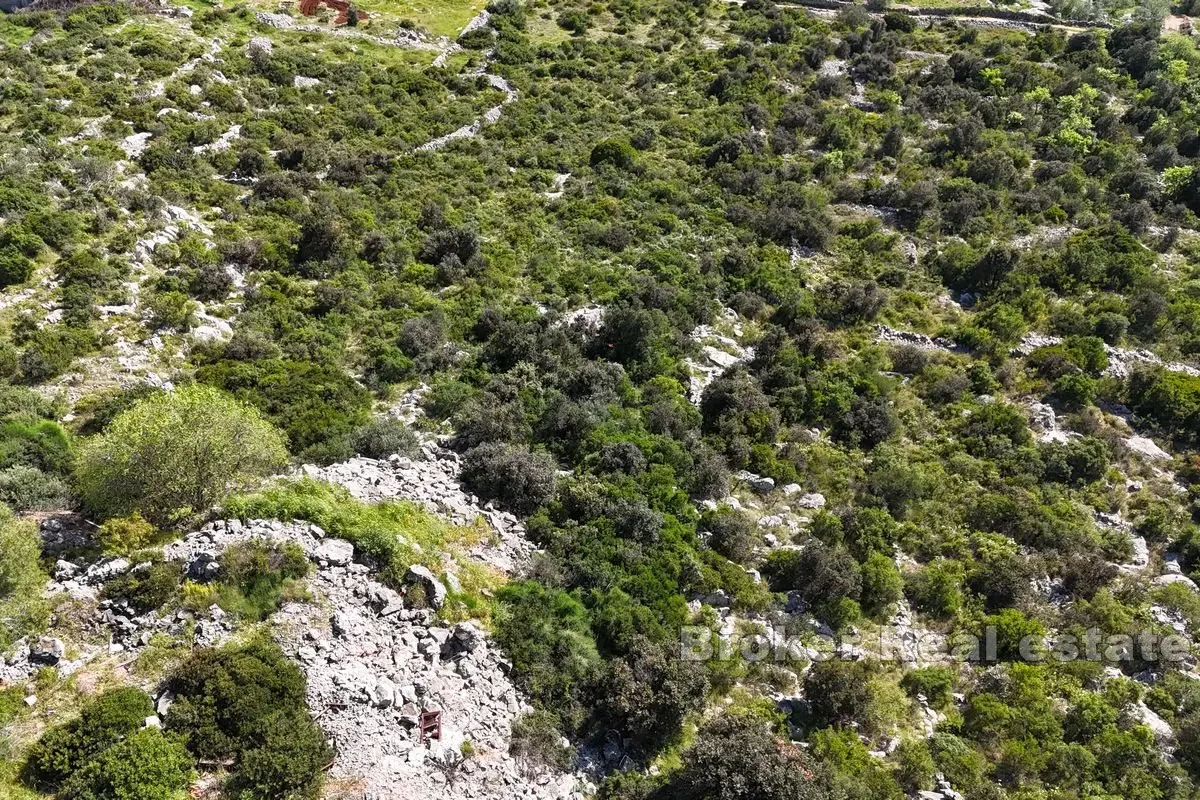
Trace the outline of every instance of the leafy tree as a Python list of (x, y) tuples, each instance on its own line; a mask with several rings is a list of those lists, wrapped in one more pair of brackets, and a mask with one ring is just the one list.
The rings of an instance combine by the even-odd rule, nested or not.
[(92, 512), (105, 517), (139, 512), (154, 525), (171, 525), (208, 510), (230, 492), (246, 488), (285, 463), (286, 453), (280, 435), (253, 409), (209, 387), (193, 386), (145, 399), (116, 418), (106, 431), (87, 443), (81, 451), (76, 468), (76, 479), (83, 501)]

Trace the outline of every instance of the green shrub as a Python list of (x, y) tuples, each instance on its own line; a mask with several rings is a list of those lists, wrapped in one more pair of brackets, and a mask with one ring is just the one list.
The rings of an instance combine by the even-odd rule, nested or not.
[(16, 465), (0, 470), (0, 501), (17, 512), (40, 511), (60, 509), (67, 507), (70, 496), (70, 489), (63, 479), (54, 475), (48, 475), (35, 467), (23, 465)]
[(756, 532), (752, 519), (746, 513), (727, 507), (722, 507), (715, 511), (707, 513), (702, 520), (702, 526), (708, 529), (710, 535), (709, 544), (718, 553), (735, 562), (743, 562), (752, 554), (755, 542)]
[(419, 441), (411, 429), (399, 420), (391, 417), (376, 418), (355, 431), (351, 437), (351, 443), (356, 452), (369, 458), (384, 459), (396, 453), (411, 458), (419, 455)]
[(0, 424), (0, 468), (19, 466), (32, 467), (51, 474), (64, 474), (69, 471), (73, 456), (73, 449), (70, 435), (58, 424), (49, 420), (33, 420), (15, 419)]
[(41, 539), (35, 522), (17, 521), (9, 509), (0, 505), (0, 654), (9, 648), (16, 639), (40, 629), (48, 621), (48, 607), (43, 595), (46, 578), (40, 567)]
[(636, 151), (630, 143), (624, 139), (610, 138), (597, 143), (592, 149), (589, 160), (592, 167), (596, 167), (603, 164), (609, 164), (625, 171), (633, 166), (637, 155)]
[(279, 608), (281, 598), (294, 581), (305, 576), (309, 570), (309, 562), (303, 550), (293, 542), (277, 545), (255, 540), (231, 545), (221, 557), (219, 604), (225, 610), (251, 620), (262, 620)]
[(151, 699), (142, 690), (129, 687), (107, 691), (87, 705), (77, 719), (49, 731), (29, 749), (23, 776), (28, 784), (45, 791), (57, 791), (80, 770), (94, 760), (100, 758), (107, 750), (141, 729), (147, 717), (155, 713)]
[(76, 469), (77, 486), (87, 508), (103, 517), (141, 512), (152, 524), (167, 526), (206, 512), (229, 492), (247, 488), (286, 462), (286, 452), (279, 434), (255, 410), (211, 388), (191, 385), (167, 394), (150, 396), (116, 418), (106, 431), (88, 442), (81, 452)]
[(157, 533), (157, 529), (142, 517), (137, 511), (127, 517), (114, 517), (107, 520), (98, 528), (97, 537), (105, 554), (116, 554), (129, 553), (149, 545)]
[(148, 304), (151, 325), (158, 329), (168, 328), (180, 331), (187, 331), (194, 325), (197, 306), (185, 293), (175, 291), (155, 292), (150, 298)]
[(159, 729), (149, 728), (135, 732), (74, 772), (64, 783), (58, 795), (76, 800), (180, 800), (186, 797), (193, 773), (193, 760), (180, 737), (164, 733)]
[(167, 720), (167, 729), (185, 735), (189, 750), (199, 759), (234, 759), (237, 765), (226, 786), (232, 795), (247, 800), (268, 800), (281, 797), (314, 798), (319, 794), (324, 768), (333, 755), (319, 728), (309, 716), (305, 704), (305, 680), (299, 669), (270, 641), (257, 640), (245, 645), (198, 651), (170, 675), (166, 686), (177, 696)]
[(761, 721), (749, 716), (725, 714), (704, 725), (697, 734), (691, 747), (684, 752), (680, 769), (670, 777), (666, 786), (655, 796), (668, 800), (788, 800), (824, 800), (834, 796), (828, 776), (822, 766), (811, 759), (803, 749), (779, 736)]
[(154, 561), (147, 567), (140, 567), (112, 579), (105, 584), (102, 595), (106, 599), (125, 600), (137, 614), (144, 614), (162, 607), (177, 595), (182, 581), (181, 565), (175, 562)]
[(472, 449), (464, 457), (461, 476), (465, 485), (484, 499), (494, 499), (508, 506), (518, 513), (529, 514), (550, 500), (554, 493), (556, 465), (551, 457), (512, 445), (500, 443), (486, 443)]
[(1136, 372), (1130, 379), (1128, 393), (1131, 408), (1172, 432), (1195, 437), (1200, 429), (1200, 378), (1177, 372), (1157, 371)]
[(255, 362), (224, 361), (198, 369), (196, 379), (229, 392), (239, 399), (256, 407), (285, 432), (292, 452), (301, 455), (308, 448), (345, 439), (353, 430), (367, 421), (370, 404), (369, 394), (347, 374), (333, 366), (314, 363), (269, 359)]
[(944, 707), (951, 699), (951, 693), (956, 683), (956, 678), (954, 670), (948, 667), (923, 667), (907, 671), (901, 681), (901, 685), (909, 695), (915, 699), (919, 695), (924, 695), (930, 705), (936, 707)]

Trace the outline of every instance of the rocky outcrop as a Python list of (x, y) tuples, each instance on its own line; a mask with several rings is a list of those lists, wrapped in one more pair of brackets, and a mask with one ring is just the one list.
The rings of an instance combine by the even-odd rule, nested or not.
[(364, 501), (406, 500), (420, 504), (428, 510), (458, 524), (472, 524), (482, 519), (494, 532), (494, 536), (476, 546), (470, 555), (510, 574), (528, 564), (537, 549), (524, 537), (524, 524), (511, 513), (499, 510), (491, 503), (481, 504), (479, 498), (463, 489), (459, 479), (460, 467), (458, 454), (428, 439), (422, 445), (423, 458), (415, 459), (394, 455), (385, 460), (370, 459), (360, 457), (326, 467), (307, 465), (301, 471), (307, 476), (344, 486), (354, 497)]
[[(689, 338), (700, 346), (700, 356), (686, 358), (684, 362), (690, 375), (688, 396), (693, 403), (698, 405), (706, 388), (719, 376), (732, 367), (753, 358), (753, 348), (741, 345), (737, 339), (742, 335), (742, 328), (738, 315), (730, 309), (724, 309), (721, 319), (715, 325), (700, 325), (691, 332)], [(733, 335), (727, 335), (720, 329), (726, 329)]]

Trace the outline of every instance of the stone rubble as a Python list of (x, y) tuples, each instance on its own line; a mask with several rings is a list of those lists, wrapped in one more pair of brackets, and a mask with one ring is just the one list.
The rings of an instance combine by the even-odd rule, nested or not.
[[(1109, 365), (1104, 374), (1108, 376), (1122, 379), (1126, 378), (1136, 369), (1143, 366), (1160, 366), (1168, 371), (1179, 372), (1200, 378), (1200, 368), (1190, 364), (1168, 361), (1145, 349), (1128, 349), (1105, 344), (1105, 348), (1109, 361)], [(1014, 355), (1027, 356), (1038, 348), (1058, 345), (1063, 341), (1061, 337), (1033, 332), (1025, 335), (1022, 339), (1011, 351)]]
[(725, 308), (719, 321), (731, 332), (732, 336), (723, 334), (716, 325), (700, 325), (691, 332), (689, 338), (701, 346), (701, 354), (698, 358), (688, 357), (684, 362), (690, 376), (688, 394), (693, 404), (699, 405), (705, 389), (718, 377), (733, 366), (751, 360), (754, 355), (753, 347), (743, 346), (737, 339), (742, 336), (742, 327), (738, 315), (731, 309)]

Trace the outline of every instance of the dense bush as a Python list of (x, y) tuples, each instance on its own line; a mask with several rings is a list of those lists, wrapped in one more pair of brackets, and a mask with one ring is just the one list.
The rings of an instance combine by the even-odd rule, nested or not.
[(83, 800), (168, 800), (186, 797), (193, 773), (193, 760), (180, 737), (164, 734), (161, 730), (150, 728), (135, 732), (74, 772), (64, 783), (58, 795)]
[(300, 670), (273, 644), (261, 640), (246, 645), (198, 651), (170, 675), (166, 686), (177, 696), (167, 720), (167, 729), (184, 735), (189, 750), (199, 759), (233, 759), (235, 765), (226, 788), (247, 800), (266, 800), (277, 797), (314, 798), (319, 795), (324, 766), (332, 757), (331, 750), (305, 708), (305, 682)]
[(75, 478), (81, 495), (90, 511), (105, 517), (139, 512), (156, 525), (171, 525), (208, 510), (232, 491), (245, 488), (284, 464), (287, 456), (278, 433), (252, 409), (208, 387), (184, 387), (172, 393), (148, 397), (115, 419), (106, 431), (88, 442), (81, 452)]
[(25, 778), (32, 785), (43, 790), (57, 792), (69, 781), (92, 762), (101, 758), (112, 748), (141, 730), (147, 717), (154, 714), (153, 702), (143, 691), (131, 687), (107, 691), (85, 706), (77, 719), (49, 731), (31, 747), (26, 757)]
[(520, 513), (527, 514), (548, 502), (553, 495), (555, 487), (555, 463), (549, 456), (502, 443), (487, 443), (467, 451), (463, 459), (462, 480), (472, 491), (484, 498), (497, 500)]
[(668, 800), (818, 800), (834, 796), (827, 775), (802, 749), (773, 733), (768, 724), (751, 716), (739, 717), (724, 714), (698, 731), (695, 742), (684, 754), (682, 767), (654, 797)]
[(395, 454), (411, 457), (419, 455), (419, 443), (414, 433), (403, 423), (395, 418), (386, 417), (373, 420), (354, 432), (351, 441), (356, 452), (369, 458), (384, 459)]
[(222, 361), (198, 370), (196, 376), (200, 382), (214, 386), (257, 408), (286, 434), (291, 452), (301, 454), (311, 448), (317, 453), (351, 433), (356, 428), (367, 421), (369, 402), (367, 392), (343, 372), (329, 365), (269, 359), (255, 362)]

